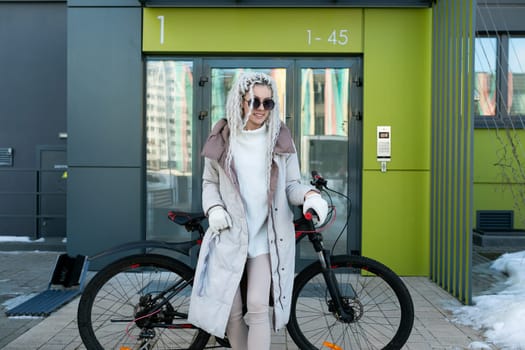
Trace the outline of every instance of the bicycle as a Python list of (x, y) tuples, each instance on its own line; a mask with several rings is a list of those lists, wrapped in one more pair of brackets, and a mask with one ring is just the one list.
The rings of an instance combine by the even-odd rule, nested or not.
[[(287, 330), (299, 349), (400, 349), (406, 342), (412, 330), (414, 318), (414, 308), (410, 294), (403, 281), (390, 269), (381, 263), (366, 257), (354, 255), (332, 255), (330, 250), (324, 249), (322, 230), (335, 220), (335, 209), (330, 193), (341, 195), (350, 203), (347, 196), (329, 188), (325, 179), (313, 172), (312, 184), (329, 197), (331, 210), (325, 223), (316, 229), (310, 213), (295, 220), (296, 234), (296, 244), (307, 236), (318, 256), (318, 261), (312, 263), (297, 274), (294, 281), (291, 312)], [(98, 272), (85, 287), (79, 303), (77, 319), (81, 338), (88, 349), (199, 349), (228, 346), (227, 339), (217, 339), (218, 346), (212, 345), (208, 346), (210, 335), (187, 322), (187, 315), (194, 269), (182, 262), (166, 255), (147, 253), (122, 258), (110, 264)], [(101, 257), (132, 249), (162, 248), (188, 255), (191, 248), (199, 244), (205, 232), (201, 222), (206, 218), (203, 213), (170, 212), (168, 216), (174, 222), (185, 227), (188, 232), (198, 232), (199, 238), (184, 242), (172, 243), (157, 241), (145, 241), (129, 243), (106, 251), (95, 257)], [(345, 220), (348, 224), (350, 209)]]

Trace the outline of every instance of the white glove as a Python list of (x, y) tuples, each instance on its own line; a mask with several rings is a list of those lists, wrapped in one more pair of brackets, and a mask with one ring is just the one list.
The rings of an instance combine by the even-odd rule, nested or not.
[(309, 209), (313, 209), (319, 218), (319, 222), (323, 223), (326, 219), (328, 211), (328, 206), (327, 201), (323, 199), (321, 195), (317, 193), (311, 194), (307, 196), (303, 205), (303, 214), (306, 214)]
[(208, 216), (209, 228), (214, 232), (220, 232), (232, 226), (232, 221), (230, 216), (226, 210), (221, 206), (213, 206), (208, 212)]

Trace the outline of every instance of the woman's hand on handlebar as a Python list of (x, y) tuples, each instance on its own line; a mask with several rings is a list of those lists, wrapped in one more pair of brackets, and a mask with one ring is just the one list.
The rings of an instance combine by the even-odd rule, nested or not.
[(321, 223), (325, 221), (328, 213), (328, 203), (322, 197), (319, 193), (311, 191), (307, 193), (305, 197), (306, 197), (305, 201), (303, 205), (303, 215), (308, 219), (312, 217), (312, 210), (318, 218)]

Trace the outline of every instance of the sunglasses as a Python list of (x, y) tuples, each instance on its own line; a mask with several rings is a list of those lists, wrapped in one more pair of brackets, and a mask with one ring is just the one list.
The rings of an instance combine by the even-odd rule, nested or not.
[(263, 109), (267, 111), (271, 110), (275, 107), (275, 103), (273, 99), (269, 98), (265, 99), (261, 102), (261, 100), (259, 98), (255, 97), (254, 99), (245, 100), (248, 104), (252, 106), (252, 108), (257, 109), (261, 106), (262, 102)]

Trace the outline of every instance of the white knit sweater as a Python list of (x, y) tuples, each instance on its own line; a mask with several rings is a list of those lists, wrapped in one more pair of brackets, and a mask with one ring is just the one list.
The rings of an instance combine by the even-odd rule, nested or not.
[(267, 193), (268, 187), (266, 174), (268, 167), (267, 152), (267, 129), (265, 126), (255, 130), (243, 130), (238, 136), (232, 146), (234, 164), (240, 187), (240, 192), (246, 211), (249, 238), (248, 257), (252, 258), (269, 252), (267, 233), (267, 220), (268, 210)]

